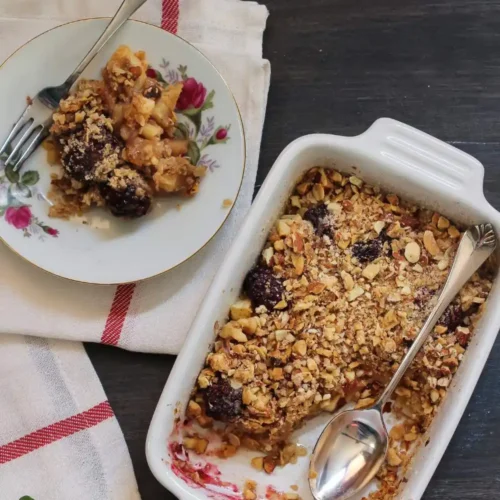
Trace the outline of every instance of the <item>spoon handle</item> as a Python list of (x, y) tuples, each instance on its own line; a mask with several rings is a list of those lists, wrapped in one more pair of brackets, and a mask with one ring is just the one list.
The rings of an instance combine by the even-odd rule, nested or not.
[(393, 377), (374, 406), (381, 410), (390, 397), (415, 357), (425, 342), (428, 336), (443, 313), (462, 287), (474, 273), (494, 251), (497, 240), (495, 233), (491, 224), (483, 224), (470, 227), (464, 234), (459, 245), (450, 273), (435, 305)]

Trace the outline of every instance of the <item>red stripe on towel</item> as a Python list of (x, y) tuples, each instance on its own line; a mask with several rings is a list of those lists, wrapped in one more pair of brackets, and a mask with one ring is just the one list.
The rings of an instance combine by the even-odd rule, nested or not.
[(0, 446), (0, 464), (6, 463), (54, 442), (83, 430), (90, 428), (114, 416), (113, 411), (108, 401), (104, 401), (90, 409), (35, 431), (7, 444)]
[(133, 295), (136, 286), (133, 282), (129, 284), (121, 285), (117, 287), (110, 311), (101, 338), (101, 343), (112, 345), (117, 345), (120, 338), (125, 320)]
[(179, 10), (179, 0), (163, 0), (162, 7), (162, 28), (170, 32), (175, 34), (178, 28)]

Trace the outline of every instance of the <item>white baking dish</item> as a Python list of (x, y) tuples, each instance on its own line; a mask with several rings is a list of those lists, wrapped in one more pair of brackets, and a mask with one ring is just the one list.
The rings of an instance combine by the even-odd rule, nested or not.
[[(288, 146), (277, 159), (214, 280), (194, 321), (183, 349), (177, 360), (157, 406), (148, 434), (146, 449), (148, 463), (154, 475), (164, 486), (181, 499), (227, 498), (209, 488), (192, 488), (171, 471), (167, 445), (172, 433), (176, 416), (182, 416), (194, 383), (214, 339), (214, 323), (226, 319), (231, 304), (237, 297), (245, 275), (258, 257), (268, 233), (300, 175), (313, 166), (333, 167), (341, 171), (354, 172), (366, 181), (440, 212), (454, 220), (465, 224), (491, 222), (500, 235), (500, 214), (487, 203), (482, 190), (484, 170), (481, 164), (470, 156), (422, 132), (391, 119), (380, 119), (364, 133), (355, 137), (346, 137), (316, 134), (299, 138)], [(486, 311), (449, 390), (448, 395), (431, 427), (429, 445), (421, 448), (407, 477), (408, 481), (400, 495), (400, 500), (416, 500), (420, 499), (454, 432), (481, 373), (500, 326), (500, 308), (489, 306)], [(249, 457), (256, 455), (240, 449), (235, 457), (228, 460), (209, 459), (220, 468), (222, 478), (242, 488), (245, 479), (253, 479), (260, 485), (272, 485), (279, 491), (290, 492), (291, 484), (298, 484), (301, 498), (311, 498), (307, 483), (308, 458), (301, 458), (297, 464), (279, 468), (270, 476), (251, 468)], [(296, 433), (297, 440), (310, 450), (326, 421), (326, 417), (313, 420)], [(499, 303), (500, 291), (497, 279), (487, 303)], [(259, 498), (264, 497), (264, 489), (258, 489)]]

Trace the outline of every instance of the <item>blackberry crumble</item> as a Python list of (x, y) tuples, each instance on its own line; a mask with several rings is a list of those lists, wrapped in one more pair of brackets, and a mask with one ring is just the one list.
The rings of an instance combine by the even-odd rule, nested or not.
[[(249, 271), (240, 297), (230, 308), (228, 322), (217, 327), (217, 337), (196, 382), (187, 409), (187, 417), (205, 429), (221, 421), (229, 443), (221, 456), (233, 456), (239, 446), (261, 451), (262, 455), (251, 460), (253, 466), (268, 473), (297, 459), (300, 454), (296, 445), (290, 442), (290, 435), (308, 419), (325, 412), (333, 413), (348, 402), (361, 409), (372, 405), (387, 383), (427, 317), (430, 302), (444, 284), (461, 236), (460, 230), (443, 216), (407, 203), (394, 194), (386, 194), (357, 178), (328, 169), (312, 168), (298, 183), (288, 201), (284, 213), (272, 228), (256, 266)], [(385, 409), (396, 417), (399, 423), (391, 429), (387, 459), (379, 475), (379, 489), (367, 495), (369, 500), (393, 500), (418, 442), (422, 440), (441, 404), (473, 334), (492, 285), (493, 267), (487, 262), (461, 290), (454, 304), (445, 312)], [(237, 401), (237, 412), (214, 411), (215, 396), (207, 400), (207, 394), (218, 393), (222, 381), (226, 382), (225, 388), (242, 392), (229, 401)], [(195, 450), (209, 447), (209, 436), (192, 435), (186, 428), (185, 447)], [(336, 230), (327, 239), (322, 229), (323, 224)]]

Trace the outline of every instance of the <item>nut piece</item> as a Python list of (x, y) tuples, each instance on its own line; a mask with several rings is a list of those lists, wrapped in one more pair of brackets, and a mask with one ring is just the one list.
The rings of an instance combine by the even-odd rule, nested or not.
[(276, 466), (276, 464), (273, 458), (268, 456), (267, 455), (264, 459), (263, 464), (264, 471), (268, 474), (271, 474), (274, 470)]
[(448, 229), (448, 233), (451, 238), (456, 239), (460, 237), (460, 231), (454, 226), (450, 226)]
[(339, 215), (342, 211), (342, 205), (336, 202), (332, 202), (327, 205), (328, 210), (334, 215)]
[(188, 404), (187, 411), (187, 415), (191, 417), (196, 417), (200, 415), (201, 415), (202, 411), (201, 407), (199, 404), (192, 400), (190, 400)]
[(285, 249), (285, 245), (283, 239), (282, 241), (281, 239), (274, 242), (274, 249), (277, 251), (282, 251)]
[(294, 252), (299, 254), (303, 252), (304, 250), (304, 242), (302, 237), (298, 232), (294, 232), (291, 236), (292, 240), (292, 248)]
[(442, 230), (450, 227), (450, 221), (444, 217), (443, 216), (439, 216), (439, 218), (437, 224), (438, 229)]
[(419, 261), (421, 252), (420, 246), (416, 242), (412, 241), (413, 242), (410, 242), (406, 245), (404, 255), (408, 262), (412, 263), (416, 263)]
[(367, 408), (371, 406), (375, 403), (376, 400), (374, 398), (370, 397), (366, 398), (359, 399), (356, 405), (355, 409)]
[(219, 334), (220, 337), (224, 339), (233, 338), (234, 338), (234, 335), (238, 336), (242, 331), (238, 324), (233, 322), (230, 322), (225, 325), (222, 328)]
[(314, 184), (312, 191), (313, 195), (317, 201), (321, 201), (324, 199), (325, 195), (324, 189), (322, 185), (320, 184)]
[(449, 265), (449, 260), (445, 258), (438, 262), (438, 266), (437, 266), (439, 270), (445, 270)]
[(394, 440), (398, 441), (402, 439), (405, 433), (404, 425), (402, 424), (397, 424), (390, 430), (389, 434), (390, 438), (394, 439)]
[(425, 248), (431, 256), (435, 256), (439, 254), (440, 253), (440, 249), (436, 241), (432, 232), (428, 230), (427, 229), (424, 233), (423, 240)]
[[(230, 366), (229, 359), (225, 353), (217, 353), (210, 356), (208, 360), (210, 367), (215, 371), (219, 371), (225, 373), (229, 372)], [(200, 386), (201, 388), (201, 383)]]
[(396, 351), (397, 347), (397, 346), (394, 340), (390, 338), (384, 341), (384, 348), (385, 352), (389, 353), (393, 353)]
[(354, 286), (354, 281), (352, 277), (348, 272), (342, 271), (341, 273), (341, 277), (343, 281), (345, 289), (348, 291), (352, 290)]
[(434, 328), (434, 332), (437, 334), (441, 334), (446, 333), (448, 329), (446, 326), (437, 324)]
[(402, 461), (398, 454), (396, 450), (392, 448), (390, 448), (389, 447), (387, 456), (388, 464), (395, 467), (399, 466), (402, 462)]
[(357, 286), (354, 288), (349, 292), (347, 300), (350, 302), (351, 302), (355, 300), (359, 297), (364, 294), (364, 292), (363, 288)]
[(361, 188), (363, 184), (363, 181), (359, 178), (355, 176), (350, 176), (349, 179), (350, 183), (356, 186), (356, 187)]
[(232, 333), (231, 337), (238, 342), (243, 343), (247, 342), (248, 339), (246, 335), (240, 330), (236, 330)]
[(304, 268), (305, 261), (303, 256), (299, 254), (292, 254), (291, 259), (296, 271), (297, 275), (302, 275)]
[(256, 469), (256, 470), (261, 471), (263, 470), (264, 462), (264, 457), (254, 457), (251, 461), (251, 466)]
[(262, 251), (262, 256), (267, 265), (269, 265), (274, 253), (273, 247), (269, 247)]
[(250, 299), (241, 299), (236, 302), (232, 305), (230, 309), (231, 319), (234, 320), (238, 320), (244, 318), (248, 318), (252, 316), (252, 305)]
[(243, 318), (237, 321), (240, 326), (245, 334), (252, 334), (256, 333), (257, 330), (260, 325), (260, 322), (258, 317), (253, 317), (249, 318)]
[(244, 500), (255, 500), (256, 498), (256, 493), (249, 489), (245, 489), (243, 493), (243, 496)]
[(382, 230), (383, 230), (385, 226), (385, 222), (383, 221), (376, 221), (373, 226), (375, 231), (378, 233), (376, 234), (380, 234)]
[(203, 454), (206, 450), (208, 446), (208, 440), (197, 437), (184, 437), (183, 443), (185, 448), (193, 451), (198, 454)]
[(285, 309), (288, 305), (286, 301), (285, 300), (281, 300), (281, 301), (277, 303), (274, 307), (274, 309), (280, 310)]
[(306, 354), (307, 350), (307, 348), (305, 340), (298, 340), (298, 341), (294, 343), (293, 348), (292, 348), (294, 352), (302, 356), (304, 356)]
[(380, 270), (380, 265), (378, 264), (373, 264), (373, 263), (366, 266), (362, 273), (363, 276), (368, 279), (371, 280), (376, 277)]
[(277, 223), (277, 230), (280, 237), (284, 237), (290, 234), (291, 230), (289, 225), (288, 224), (288, 223), (283, 220), (279, 220)]

